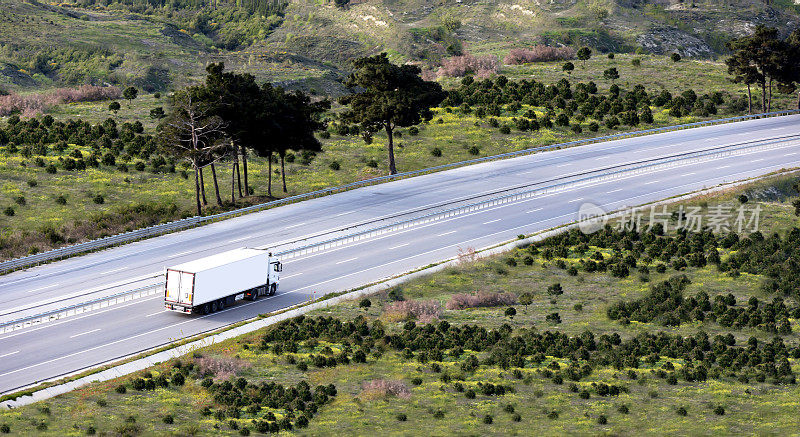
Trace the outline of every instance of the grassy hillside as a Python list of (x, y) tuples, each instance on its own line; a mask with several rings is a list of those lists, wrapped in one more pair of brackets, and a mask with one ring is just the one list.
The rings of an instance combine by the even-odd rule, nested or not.
[[(370, 297), (369, 303), (347, 302), (252, 334), (196, 351), (192, 356), (12, 411), (0, 411), (0, 422), (10, 433), (152, 435), (243, 435), (273, 433), (308, 435), (374, 434), (409, 435), (425, 429), (428, 434), (530, 435), (595, 434), (641, 435), (790, 434), (795, 431), (799, 392), (795, 375), (800, 372), (799, 313), (796, 288), (784, 295), (764, 286), (775, 273), (757, 273), (760, 250), (778, 242), (774, 236), (763, 244), (755, 235), (731, 246), (729, 238), (689, 235), (687, 239), (608, 233), (577, 243), (583, 237), (553, 238), (538, 245), (483, 259), (464, 258), (462, 264)], [(781, 177), (689, 202), (714, 206), (745, 195), (762, 200), (764, 232), (775, 231), (785, 239), (798, 218), (783, 213), (790, 207), (781, 194), (796, 178)], [(649, 321), (614, 321), (609, 310), (622, 302), (639, 301), (642, 308), (655, 290), (683, 281), (671, 299), (682, 302), (677, 310), (658, 305), (657, 318)], [(645, 255), (656, 242), (688, 244), (695, 254), (697, 240), (708, 241), (702, 252), (718, 251), (721, 259), (702, 266), (674, 268), (678, 253), (653, 259)], [(636, 265), (626, 277), (610, 273), (631, 256)], [(609, 271), (591, 271), (586, 266), (602, 257)], [(737, 252), (744, 252), (748, 264), (737, 264)], [(705, 295), (713, 305), (702, 307)], [(528, 292), (531, 302), (521, 301)]]
[(154, 7), (139, 1), (123, 3), (83, 0), (55, 5), (34, 0), (5, 0), (0, 7), (0, 24), (7, 30), (0, 35), (0, 86), (17, 91), (87, 82), (133, 84), (148, 90), (161, 90), (196, 81), (209, 61), (224, 60), (238, 70), (251, 72), (262, 80), (283, 81), (304, 80), (321, 91), (342, 92), (336, 80), (354, 57), (388, 50), (398, 60), (434, 64), (451, 54), (465, 51), (503, 56), (511, 49), (537, 44), (589, 46), (600, 52), (680, 53), (685, 57), (713, 58), (725, 51), (724, 44), (731, 36), (740, 36), (756, 24), (770, 25), (788, 31), (798, 25), (797, 7), (788, 1), (767, 5), (755, 0), (717, 1), (631, 1), (589, 0), (540, 2), (536, 0), (503, 1), (469, 0), (453, 4), (416, 0), (386, 1), (358, 0), (341, 9), (323, 0), (291, 0), (283, 7), (272, 7), (262, 14), (251, 9), (228, 6), (233, 2), (221, 2), (217, 9), (185, 6), (177, 9)]

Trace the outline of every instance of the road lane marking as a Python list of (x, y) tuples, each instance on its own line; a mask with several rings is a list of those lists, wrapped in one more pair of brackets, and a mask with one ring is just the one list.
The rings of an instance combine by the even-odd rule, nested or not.
[(338, 217), (350, 214), (355, 212), (357, 211), (350, 211), (342, 213), (341, 213), (334, 216), (334, 217)]
[(580, 201), (584, 200), (582, 199), (584, 198), (578, 198), (571, 200), (566, 203), (574, 203)]
[(359, 257), (354, 257), (349, 259), (337, 262), (336, 264), (341, 264), (356, 260)]
[(185, 255), (192, 253), (194, 252), (192, 251), (186, 251), (184, 252), (183, 252), (169, 256), (168, 259), (169, 259)]
[(96, 329), (78, 334), (71, 336), (70, 337), (70, 338), (74, 338), (85, 335), (93, 333), (101, 330), (102, 329), (98, 328)]
[(758, 162), (766, 160), (764, 159), (766, 158), (761, 158), (759, 159), (753, 160), (750, 162)]
[(249, 236), (245, 236), (247, 237), (237, 238), (239, 239), (230, 240), (229, 243), (234, 243), (246, 240), (252, 237)]
[(494, 220), (493, 220), (482, 223), (484, 225), (494, 223), (499, 221), (503, 219), (496, 219)]
[(405, 243), (392, 247), (390, 247), (389, 250), (393, 250), (398, 248), (407, 246), (411, 243)]
[(161, 311), (144, 316), (147, 317), (145, 318), (149, 317), (165, 313), (167, 311), (165, 310), (161, 310)]
[(789, 153), (782, 155), (785, 156), (790, 156), (795, 155), (799, 152), (791, 152), (793, 153)]
[(542, 210), (544, 208), (538, 208), (525, 212), (528, 213), (532, 213), (537, 212)]
[(653, 180), (655, 181), (645, 182), (644, 185), (654, 184), (660, 182), (657, 180)]
[(692, 172), (684, 174), (683, 173), (682, 177), (685, 176), (689, 176), (694, 175), (697, 173), (695, 172)]
[(607, 194), (618, 192), (623, 190), (621, 187), (620, 189), (612, 190), (613, 191), (608, 191)]
[(557, 167), (557, 168), (569, 166), (573, 164), (574, 163), (571, 162), (567, 163), (555, 166)]
[(128, 267), (124, 267), (120, 268), (104, 272), (101, 273), (101, 275), (103, 275), (117, 272), (128, 269), (126, 268)]
[(287, 226), (283, 229), (289, 229), (305, 225), (308, 222), (301, 222), (303, 223), (294, 224), (296, 225)]
[(444, 236), (455, 233), (456, 232), (458, 231), (454, 230), (452, 231), (447, 232), (445, 233), (439, 234), (436, 236)]
[(2, 358), (7, 357), (18, 353), (21, 351), (17, 350), (19, 351), (16, 351), (8, 353), (1, 355), (0, 354), (0, 358)]
[(289, 278), (298, 276), (303, 274), (303, 272), (299, 272), (301, 273), (296, 273), (291, 275), (285, 276), (281, 276), (280, 280), (281, 279), (287, 279)]
[(60, 283), (56, 283), (45, 287), (41, 287), (33, 290), (28, 290), (25, 292), (30, 293), (47, 289), (55, 287), (59, 285), (60, 285)]
[(728, 168), (732, 166), (730, 165), (725, 165), (727, 166), (721, 166), (717, 168), (719, 169)]

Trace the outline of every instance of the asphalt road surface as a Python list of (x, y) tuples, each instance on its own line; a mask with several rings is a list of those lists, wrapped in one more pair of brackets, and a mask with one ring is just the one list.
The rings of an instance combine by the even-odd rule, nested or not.
[[(723, 183), (752, 177), (800, 164), (800, 145), (675, 167), (607, 181), (478, 211), (287, 261), (278, 295), (253, 302), (240, 302), (224, 311), (201, 317), (164, 312), (160, 295), (0, 336), (0, 393), (6, 392), (103, 363), (179, 339), (334, 292), (350, 289), (455, 256), (460, 248), (480, 248), (576, 220), (579, 206), (588, 202), (609, 210), (649, 202)], [(270, 246), (381, 217), (516, 186), (625, 163), (729, 144), (800, 134), (800, 115), (721, 125), (607, 142), (481, 164), (369, 187), (277, 208), (18, 272), (0, 277), (0, 317), (7, 319), (26, 307), (37, 305), (163, 271), (165, 267), (242, 246)]]

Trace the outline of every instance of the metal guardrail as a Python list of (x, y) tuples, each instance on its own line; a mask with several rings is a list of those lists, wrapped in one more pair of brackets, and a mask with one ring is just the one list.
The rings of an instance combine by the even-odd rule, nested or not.
[[(481, 201), (370, 229), (348, 235), (277, 252), (275, 254), (285, 260), (326, 250), (390, 233), (493, 207), (516, 202), (538, 196), (546, 195), (605, 180), (611, 180), (673, 167), (764, 150), (786, 147), (800, 143), (800, 134), (771, 141), (763, 141), (749, 142), (681, 154), (665, 159), (657, 159), (628, 164), (614, 170), (574, 180)], [(5, 333), (76, 315), (154, 294), (163, 291), (163, 282), (138, 288), (82, 303), (0, 324), (0, 333)]]
[(261, 204), (208, 216), (196, 216), (157, 225), (44, 252), (37, 254), (0, 262), (0, 273), (3, 273), (86, 252), (97, 250), (154, 236), (190, 228), (201, 224), (239, 216), (295, 202), (375, 184), (473, 164), (520, 156), (550, 150), (626, 138), (741, 121), (800, 113), (800, 110), (785, 110), (692, 123), (623, 133), (532, 148), (426, 168), (420, 170), (375, 178), (344, 185), (319, 190)]
[(131, 301), (163, 292), (164, 283), (157, 283), (118, 293), (113, 295), (91, 300), (87, 302), (71, 305), (67, 307), (22, 318), (12, 321), (0, 324), (0, 334), (3, 334), (22, 329), (34, 327), (50, 322), (57, 321), (64, 318), (78, 315), (112, 306), (117, 304)]

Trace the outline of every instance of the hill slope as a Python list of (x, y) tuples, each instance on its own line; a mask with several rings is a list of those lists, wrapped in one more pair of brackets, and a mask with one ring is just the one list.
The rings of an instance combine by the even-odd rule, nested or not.
[(279, 81), (310, 80), (313, 87), (335, 93), (335, 80), (353, 57), (388, 50), (397, 60), (435, 63), (444, 57), (465, 51), (503, 55), (511, 48), (536, 44), (590, 46), (597, 51), (666, 53), (677, 52), (684, 56), (709, 58), (724, 53), (724, 44), (730, 37), (745, 34), (757, 24), (764, 24), (788, 31), (800, 25), (796, 6), (785, 0), (769, 6), (754, 0), (717, 1), (627, 0), (479, 0), (431, 1), (415, 0), (354, 1), (345, 8), (336, 8), (332, 2), (293, 0), (267, 17), (231, 6), (175, 9), (130, 6), (93, 0), (55, 6), (32, 0), (7, 0), (0, 4), (0, 23), (5, 29), (0, 35), (0, 86), (11, 89), (27, 89), (84, 83), (119, 83), (136, 85), (148, 91), (163, 90), (197, 80), (207, 62), (222, 60), (235, 69), (254, 73), (262, 80)]

